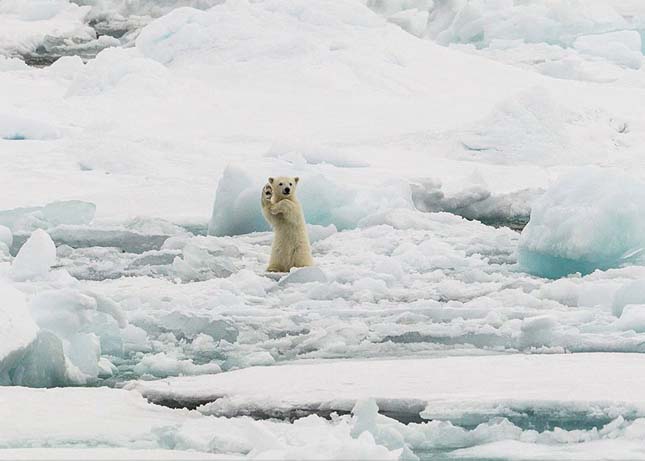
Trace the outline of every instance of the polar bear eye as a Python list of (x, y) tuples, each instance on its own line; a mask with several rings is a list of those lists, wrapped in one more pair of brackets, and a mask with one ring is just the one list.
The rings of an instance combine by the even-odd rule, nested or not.
[(290, 181), (289, 185), (292, 186), (293, 185)]
[(283, 184), (284, 183), (279, 183), (279, 186), (282, 186)]

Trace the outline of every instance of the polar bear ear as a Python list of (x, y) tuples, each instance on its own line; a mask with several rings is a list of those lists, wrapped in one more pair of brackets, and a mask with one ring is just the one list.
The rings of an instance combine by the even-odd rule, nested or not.
[(294, 177), (294, 180), (297, 185), (299, 181), (299, 177)]
[(271, 185), (272, 183), (273, 185), (274, 179), (273, 177), (269, 177), (268, 180), (268, 181)]

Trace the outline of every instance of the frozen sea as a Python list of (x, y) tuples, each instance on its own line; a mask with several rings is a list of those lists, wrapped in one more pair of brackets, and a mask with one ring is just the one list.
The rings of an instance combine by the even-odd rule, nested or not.
[[(162, 0), (1, 0), (0, 11), (0, 459), (357, 459), (444, 460), (645, 459), (645, 77), (644, 62), (645, 6), (635, 0)], [(303, 206), (316, 266), (281, 274), (266, 274), (272, 235), (260, 212), (260, 192), (269, 175), (300, 176), (297, 194)]]

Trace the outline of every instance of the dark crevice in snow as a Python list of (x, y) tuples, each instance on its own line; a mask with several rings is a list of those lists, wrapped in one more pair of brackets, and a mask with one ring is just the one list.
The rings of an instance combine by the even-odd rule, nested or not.
[(415, 183), (410, 183), (411, 198), (416, 209), (425, 212), (444, 212), (460, 216), (469, 220), (474, 220), (493, 227), (507, 227), (516, 231), (521, 231), (527, 224), (530, 218), (531, 202), (545, 192), (540, 189), (525, 189), (503, 194), (494, 194), (485, 187), (475, 185), (448, 196), (443, 190), (441, 183), (423, 177)]
[(46, 37), (44, 41), (33, 51), (19, 54), (18, 57), (22, 59), (27, 65), (34, 67), (48, 67), (64, 56), (78, 56), (85, 62), (95, 58), (97, 54), (105, 48), (117, 46), (122, 46), (120, 39), (133, 30), (126, 26), (114, 28), (114, 24), (103, 22), (91, 21), (87, 24), (96, 32), (96, 39), (90, 41), (77, 39), (66, 37)]
[[(250, 409), (238, 409), (233, 413), (227, 413), (220, 416), (229, 417), (239, 417), (243, 416), (250, 417), (256, 420), (268, 420), (272, 419), (277, 420), (287, 421), (291, 423), (298, 419), (313, 415), (330, 420), (336, 415), (346, 415), (351, 414), (351, 406), (347, 408), (296, 408), (280, 409), (282, 408), (260, 409), (256, 408)], [(207, 399), (190, 399), (160, 398), (148, 397), (148, 401), (153, 404), (169, 408), (194, 410), (217, 401), (220, 397), (214, 397)], [(421, 410), (422, 412), (426, 405), (420, 402), (415, 404), (409, 404), (407, 409), (400, 411), (394, 411), (385, 409), (381, 409), (379, 413), (404, 424), (417, 423), (417, 424), (429, 421), (420, 416)]]
[(485, 225), (491, 226), (496, 228), (507, 227), (517, 232), (521, 232), (528, 223), (531, 216), (510, 216), (508, 217), (495, 217), (474, 219)]
[[(504, 418), (523, 430), (534, 430), (539, 432), (550, 431), (559, 428), (567, 431), (580, 430), (588, 431), (605, 426), (615, 419), (611, 413), (610, 409), (601, 409), (577, 410), (561, 408), (543, 407), (545, 408), (500, 408), (500, 414), (483, 413), (478, 415), (474, 413), (462, 415), (458, 418), (440, 418), (466, 430), (474, 430), (478, 425), (488, 423), (499, 418)], [(257, 420), (278, 420), (292, 423), (298, 419), (313, 415), (329, 420), (333, 419), (334, 415), (347, 415), (352, 413), (351, 407), (343, 406), (339, 408), (317, 408), (313, 407), (305, 408), (238, 409), (234, 412), (220, 414), (216, 416), (235, 417), (247, 416)], [(400, 410), (379, 409), (380, 414), (404, 424), (417, 424), (426, 423), (433, 420), (420, 416), (426, 404), (420, 401), (416, 403), (406, 402), (407, 408)], [(221, 397), (214, 397), (207, 399), (195, 399), (153, 398), (149, 397), (148, 401), (152, 404), (175, 409), (201, 410), (206, 414), (211, 414), (203, 407), (216, 401)], [(628, 412), (623, 415), (626, 421), (631, 421), (638, 417), (635, 412), (632, 416)]]

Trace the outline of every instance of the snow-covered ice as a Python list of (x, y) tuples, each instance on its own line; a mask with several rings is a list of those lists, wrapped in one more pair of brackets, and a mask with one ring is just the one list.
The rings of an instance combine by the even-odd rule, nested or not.
[[(0, 384), (0, 400), (0, 444), (0, 458), (160, 457), (453, 459), (458, 458), (644, 458), (640, 358), (645, 349), (645, 266), (642, 259), (645, 110), (643, 55), (644, 7), (635, 1), (396, 0), (162, 0), (8, 0), (0, 3), (0, 334)], [(281, 274), (265, 274), (272, 237), (259, 208), (259, 193), (268, 176), (297, 175), (316, 266)], [(194, 407), (203, 397), (220, 399), (194, 411), (156, 406), (122, 386), (137, 388), (162, 405)]]

